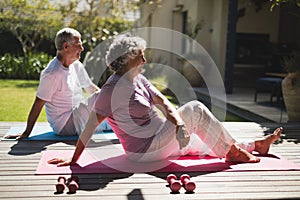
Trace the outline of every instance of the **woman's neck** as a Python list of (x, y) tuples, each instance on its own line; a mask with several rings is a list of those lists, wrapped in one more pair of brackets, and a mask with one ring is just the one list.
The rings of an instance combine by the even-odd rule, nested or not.
[(127, 79), (128, 81), (133, 82), (134, 78), (138, 75), (133, 72), (135, 71), (130, 68), (125, 66), (126, 67), (122, 68), (122, 70), (116, 72), (116, 74), (121, 76)]

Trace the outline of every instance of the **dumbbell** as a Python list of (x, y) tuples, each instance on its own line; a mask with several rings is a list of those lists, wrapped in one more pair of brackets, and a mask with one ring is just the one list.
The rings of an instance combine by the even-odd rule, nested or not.
[(58, 194), (63, 193), (63, 192), (66, 187), (66, 178), (61, 176), (58, 178), (58, 183), (56, 185), (56, 191)]
[(181, 188), (181, 183), (177, 179), (176, 175), (172, 174), (169, 174), (167, 177), (167, 181), (172, 192), (174, 193), (178, 193)]
[(180, 178), (182, 185), (183, 183), (183, 186), (185, 189), (187, 193), (193, 193), (196, 187), (196, 184), (194, 182), (190, 181), (190, 176), (187, 174), (183, 174), (183, 176), (182, 174)]
[(69, 182), (68, 186), (69, 192), (67, 193), (71, 194), (76, 193), (76, 192), (79, 187), (78, 182), (79, 182), (79, 178), (75, 176), (73, 176), (69, 179), (68, 183)]

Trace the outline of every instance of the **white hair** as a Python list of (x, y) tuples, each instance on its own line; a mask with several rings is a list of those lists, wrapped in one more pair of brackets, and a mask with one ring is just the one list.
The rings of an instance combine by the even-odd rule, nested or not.
[(74, 36), (81, 38), (81, 34), (76, 30), (72, 28), (64, 28), (57, 32), (55, 39), (55, 45), (57, 50), (59, 51), (63, 49), (63, 44), (66, 42), (70, 44), (72, 44), (74, 40)]
[(106, 54), (106, 63), (109, 68), (113, 71), (119, 71), (123, 69), (123, 68), (127, 63), (128, 59), (133, 58), (138, 54), (139, 50), (145, 50), (146, 48), (146, 41), (140, 37), (136, 36), (127, 35), (123, 34), (116, 37), (111, 44)]

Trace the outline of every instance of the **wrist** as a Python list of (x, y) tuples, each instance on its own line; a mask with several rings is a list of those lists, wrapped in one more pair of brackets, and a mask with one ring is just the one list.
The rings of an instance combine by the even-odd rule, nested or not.
[(73, 158), (72, 158), (70, 162), (71, 165), (76, 164), (77, 160)]
[(26, 131), (25, 131), (20, 135), (23, 137), (28, 137), (30, 134), (30, 132)]
[(185, 126), (185, 124), (182, 120), (181, 122), (177, 122), (176, 126), (177, 125), (179, 127)]

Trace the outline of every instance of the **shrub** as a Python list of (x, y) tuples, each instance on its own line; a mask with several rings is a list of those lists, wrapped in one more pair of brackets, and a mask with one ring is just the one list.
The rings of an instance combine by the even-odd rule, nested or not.
[(45, 53), (39, 52), (41, 53), (29, 53), (24, 56), (15, 56), (11, 54), (4, 54), (0, 59), (0, 78), (3, 79), (28, 79), (35, 80), (39, 79), (40, 74), (42, 70), (46, 67), (51, 58), (51, 56)]
[(283, 60), (282, 64), (285, 70), (288, 70), (286, 71), (292, 73), (296, 72), (300, 72), (300, 51), (297, 51), (293, 52), (291, 56), (287, 56), (283, 58)]

